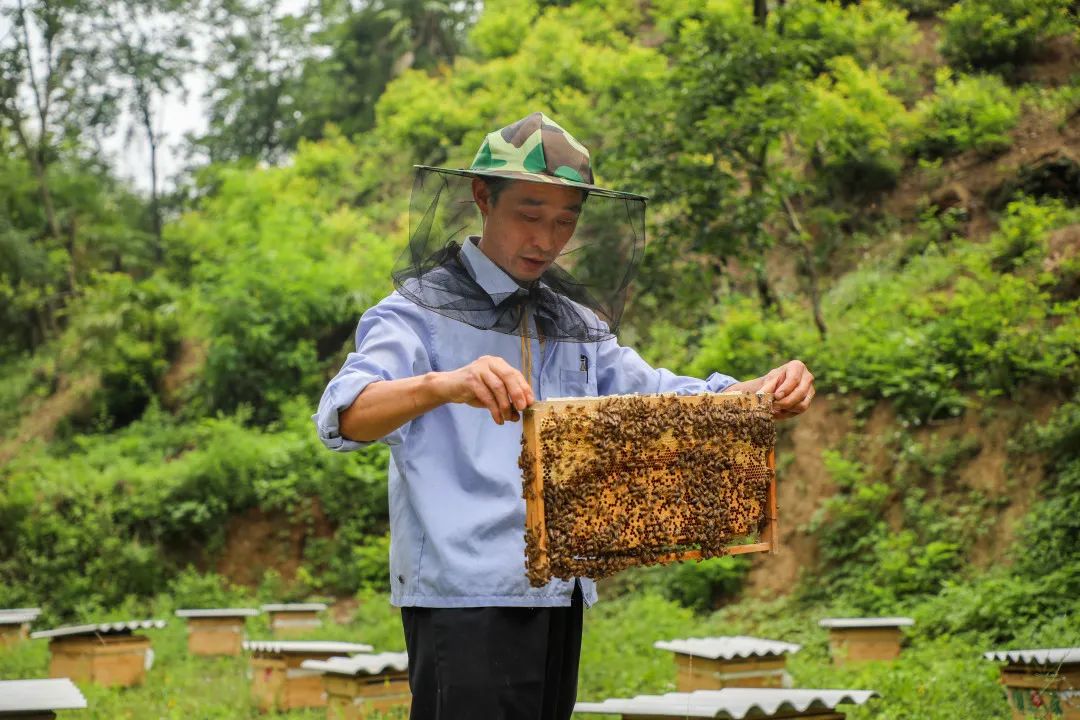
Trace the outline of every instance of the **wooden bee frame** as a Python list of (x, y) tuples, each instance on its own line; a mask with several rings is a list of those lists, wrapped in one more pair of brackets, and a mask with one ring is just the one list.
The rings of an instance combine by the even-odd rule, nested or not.
[(553, 577), (604, 577), (630, 566), (656, 564), (754, 552), (776, 552), (778, 535), (774, 459), (775, 432), (770, 395), (731, 393), (684, 396), (656, 395), (556, 399), (538, 402), (524, 412), (521, 460), (526, 508), (526, 565), (531, 584), (542, 587)]

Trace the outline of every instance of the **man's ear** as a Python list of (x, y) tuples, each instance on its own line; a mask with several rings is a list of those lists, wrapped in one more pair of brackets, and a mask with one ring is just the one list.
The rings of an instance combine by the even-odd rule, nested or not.
[(482, 215), (486, 218), (490, 211), (491, 205), (491, 195), (487, 185), (484, 181), (479, 178), (474, 177), (472, 180), (472, 192), (473, 198)]

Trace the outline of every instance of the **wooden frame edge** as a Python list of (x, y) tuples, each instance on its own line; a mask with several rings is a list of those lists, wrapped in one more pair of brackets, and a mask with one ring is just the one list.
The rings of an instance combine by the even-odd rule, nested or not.
[(522, 432), (535, 450), (531, 459), (533, 467), (531, 473), (532, 484), (530, 490), (532, 501), (526, 503), (526, 528), (534, 533), (537, 540), (537, 556), (540, 567), (534, 568), (535, 572), (550, 576), (550, 559), (548, 555), (548, 541), (543, 490), (543, 470), (539, 453), (540, 441), (539, 435), (540, 425), (540, 413), (530, 407), (522, 413)]

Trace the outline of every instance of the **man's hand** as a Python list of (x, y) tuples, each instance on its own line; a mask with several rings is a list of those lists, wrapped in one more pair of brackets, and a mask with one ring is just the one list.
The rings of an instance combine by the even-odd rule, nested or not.
[(789, 419), (802, 413), (808, 408), (815, 394), (814, 377), (800, 360), (792, 360), (761, 377), (729, 386), (726, 390), (733, 391), (772, 393), (774, 397), (773, 414), (777, 420)]
[(464, 403), (470, 406), (487, 408), (495, 422), (501, 425), (507, 420), (518, 421), (520, 413), (535, 401), (533, 393), (523, 374), (500, 357), (483, 356), (457, 370), (441, 373), (438, 381), (441, 397), (444, 402)]

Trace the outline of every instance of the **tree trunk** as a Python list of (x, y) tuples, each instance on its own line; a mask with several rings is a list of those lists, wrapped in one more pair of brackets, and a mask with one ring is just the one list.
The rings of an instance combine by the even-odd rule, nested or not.
[(40, 148), (36, 149), (31, 146), (22, 127), (21, 117), (9, 111), (7, 114), (15, 130), (19, 143), (22, 148), (37, 181), (38, 191), (45, 214), (49, 235), (54, 238), (60, 239), (61, 233), (49, 187), (47, 175), (47, 167), (41, 160), (42, 153)]
[(154, 131), (149, 96), (145, 91), (139, 90), (138, 95), (138, 100), (150, 151), (151, 197), (151, 217), (154, 240), (153, 252), (155, 261), (161, 263), (164, 259), (162, 231), (163, 225), (161, 215), (158, 187), (158, 139)]
[(753, 0), (753, 8), (755, 23), (760, 26), (764, 27), (766, 25), (768, 10), (767, 0)]
[(67, 270), (68, 291), (72, 293), (76, 292), (77, 288), (76, 253), (77, 220), (75, 214), (72, 214), (67, 224), (66, 243), (66, 248), (69, 254), (69, 260)]
[(778, 318), (783, 319), (783, 309), (770, 283), (763, 261), (755, 264), (755, 280), (757, 290), (763, 311), (767, 312), (772, 310)]
[(788, 197), (784, 195), (782, 200), (791, 230), (789, 237), (794, 237), (801, 253), (808, 282), (808, 292), (811, 301), (814, 320), (820, 336), (824, 339), (827, 334), (827, 329), (820, 306), (819, 278), (811, 246), (806, 240), (807, 235), (804, 230), (793, 205)]

